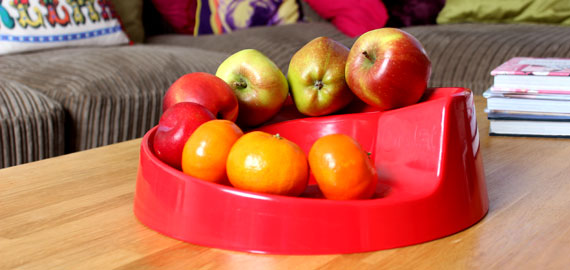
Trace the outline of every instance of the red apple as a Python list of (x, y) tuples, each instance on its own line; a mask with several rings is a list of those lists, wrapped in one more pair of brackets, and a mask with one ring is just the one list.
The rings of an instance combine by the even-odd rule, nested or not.
[(173, 83), (164, 95), (163, 104), (163, 112), (173, 105), (180, 102), (192, 102), (200, 104), (212, 112), (217, 118), (235, 121), (238, 115), (238, 101), (231, 87), (223, 80), (212, 74), (201, 72), (195, 72), (184, 75)]
[(199, 104), (190, 102), (181, 102), (175, 104), (167, 109), (161, 116), (153, 141), (153, 150), (157, 157), (162, 161), (177, 169), (181, 169), (181, 161), (183, 148), (187, 140), (197, 127), (206, 122), (215, 119), (215, 116), (205, 107)]
[(431, 71), (431, 63), (424, 49), (418, 40), (405, 31), (393, 28), (380, 28), (363, 34), (354, 43), (349, 54), (345, 70), (345, 74), (348, 86), (361, 100), (381, 110), (388, 110), (413, 104), (419, 101), (427, 86)]

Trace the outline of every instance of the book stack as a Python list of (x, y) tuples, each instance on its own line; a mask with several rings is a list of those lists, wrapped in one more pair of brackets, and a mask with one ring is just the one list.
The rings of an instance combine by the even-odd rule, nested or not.
[(482, 94), (487, 100), (487, 111), (490, 124), (490, 135), (534, 136), (555, 137), (570, 137), (570, 59), (552, 58), (539, 58), (515, 57), (502, 64), (490, 72), (494, 80), (493, 86)]

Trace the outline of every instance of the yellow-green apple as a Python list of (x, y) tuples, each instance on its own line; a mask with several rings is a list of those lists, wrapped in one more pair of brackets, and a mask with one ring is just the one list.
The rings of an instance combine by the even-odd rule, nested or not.
[(239, 105), (238, 124), (248, 126), (256, 126), (270, 119), (279, 111), (286, 99), (288, 94), (288, 83), (282, 72), (272, 60), (260, 52), (254, 49), (244, 49), (233, 54), (222, 62), (216, 71), (216, 75), (225, 81), (233, 90), (238, 100)]
[(345, 72), (347, 83), (351, 90), (363, 101), (382, 110), (388, 110), (413, 104), (419, 101), (427, 86), (431, 70), (431, 62), (420, 42), (410, 34), (402, 30), (391, 28), (381, 28), (364, 33), (356, 40), (351, 49), (348, 57)]
[(155, 133), (152, 145), (155, 154), (159, 159), (173, 167), (179, 169), (181, 168), (181, 161), (183, 148), (187, 140), (197, 127), (206, 122), (215, 119), (215, 116), (205, 107), (199, 104), (191, 102), (179, 102), (168, 108), (162, 115), (159, 121), (157, 129)]
[(348, 105), (354, 96), (345, 81), (345, 71), (346, 61), (349, 53), (349, 49), (340, 43), (328, 37), (319, 37), (314, 39), (305, 45), (294, 54), (290, 62), (287, 75), (293, 99), (298, 110), (305, 115), (314, 116), (326, 115), (334, 112)]
[(238, 102), (236, 97), (229, 85), (215, 75), (203, 72), (194, 72), (182, 76), (171, 85), (165, 94), (163, 100), (163, 112), (173, 105), (180, 102), (192, 102), (200, 104), (212, 112), (217, 118), (235, 121), (238, 115)]

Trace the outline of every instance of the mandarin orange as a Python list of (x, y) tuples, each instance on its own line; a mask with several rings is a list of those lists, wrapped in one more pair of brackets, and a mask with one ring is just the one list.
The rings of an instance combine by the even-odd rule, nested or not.
[(199, 126), (191, 135), (184, 146), (182, 154), (182, 169), (184, 173), (207, 181), (219, 183), (227, 183), (226, 166), (227, 157), (232, 146), (243, 134), (242, 130), (232, 121), (218, 119), (209, 121)]
[(362, 148), (358, 142), (350, 136), (342, 134), (333, 134), (320, 137), (311, 147), (308, 157), (310, 168), (321, 191), (327, 199), (341, 200), (362, 199), (366, 199), (371, 197), (375, 191), (378, 179), (377, 173), (375, 168), (367, 153)]
[(253, 131), (242, 136), (234, 145), (230, 151), (227, 162), (227, 173), (229, 181), (234, 187), (250, 191), (281, 195), (296, 196), (300, 195), (305, 189), (307, 185), (309, 177), (309, 169), (306, 156), (298, 145), (286, 139), (279, 136), (260, 131)]

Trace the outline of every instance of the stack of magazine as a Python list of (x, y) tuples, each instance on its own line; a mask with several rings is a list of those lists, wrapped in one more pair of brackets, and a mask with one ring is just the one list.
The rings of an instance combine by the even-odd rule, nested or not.
[(552, 58), (539, 58), (515, 57), (502, 64), (490, 72), (494, 79), (494, 85), (483, 94), (487, 101), (487, 111), (490, 124), (490, 135), (536, 136), (555, 137), (570, 137), (570, 59)]

